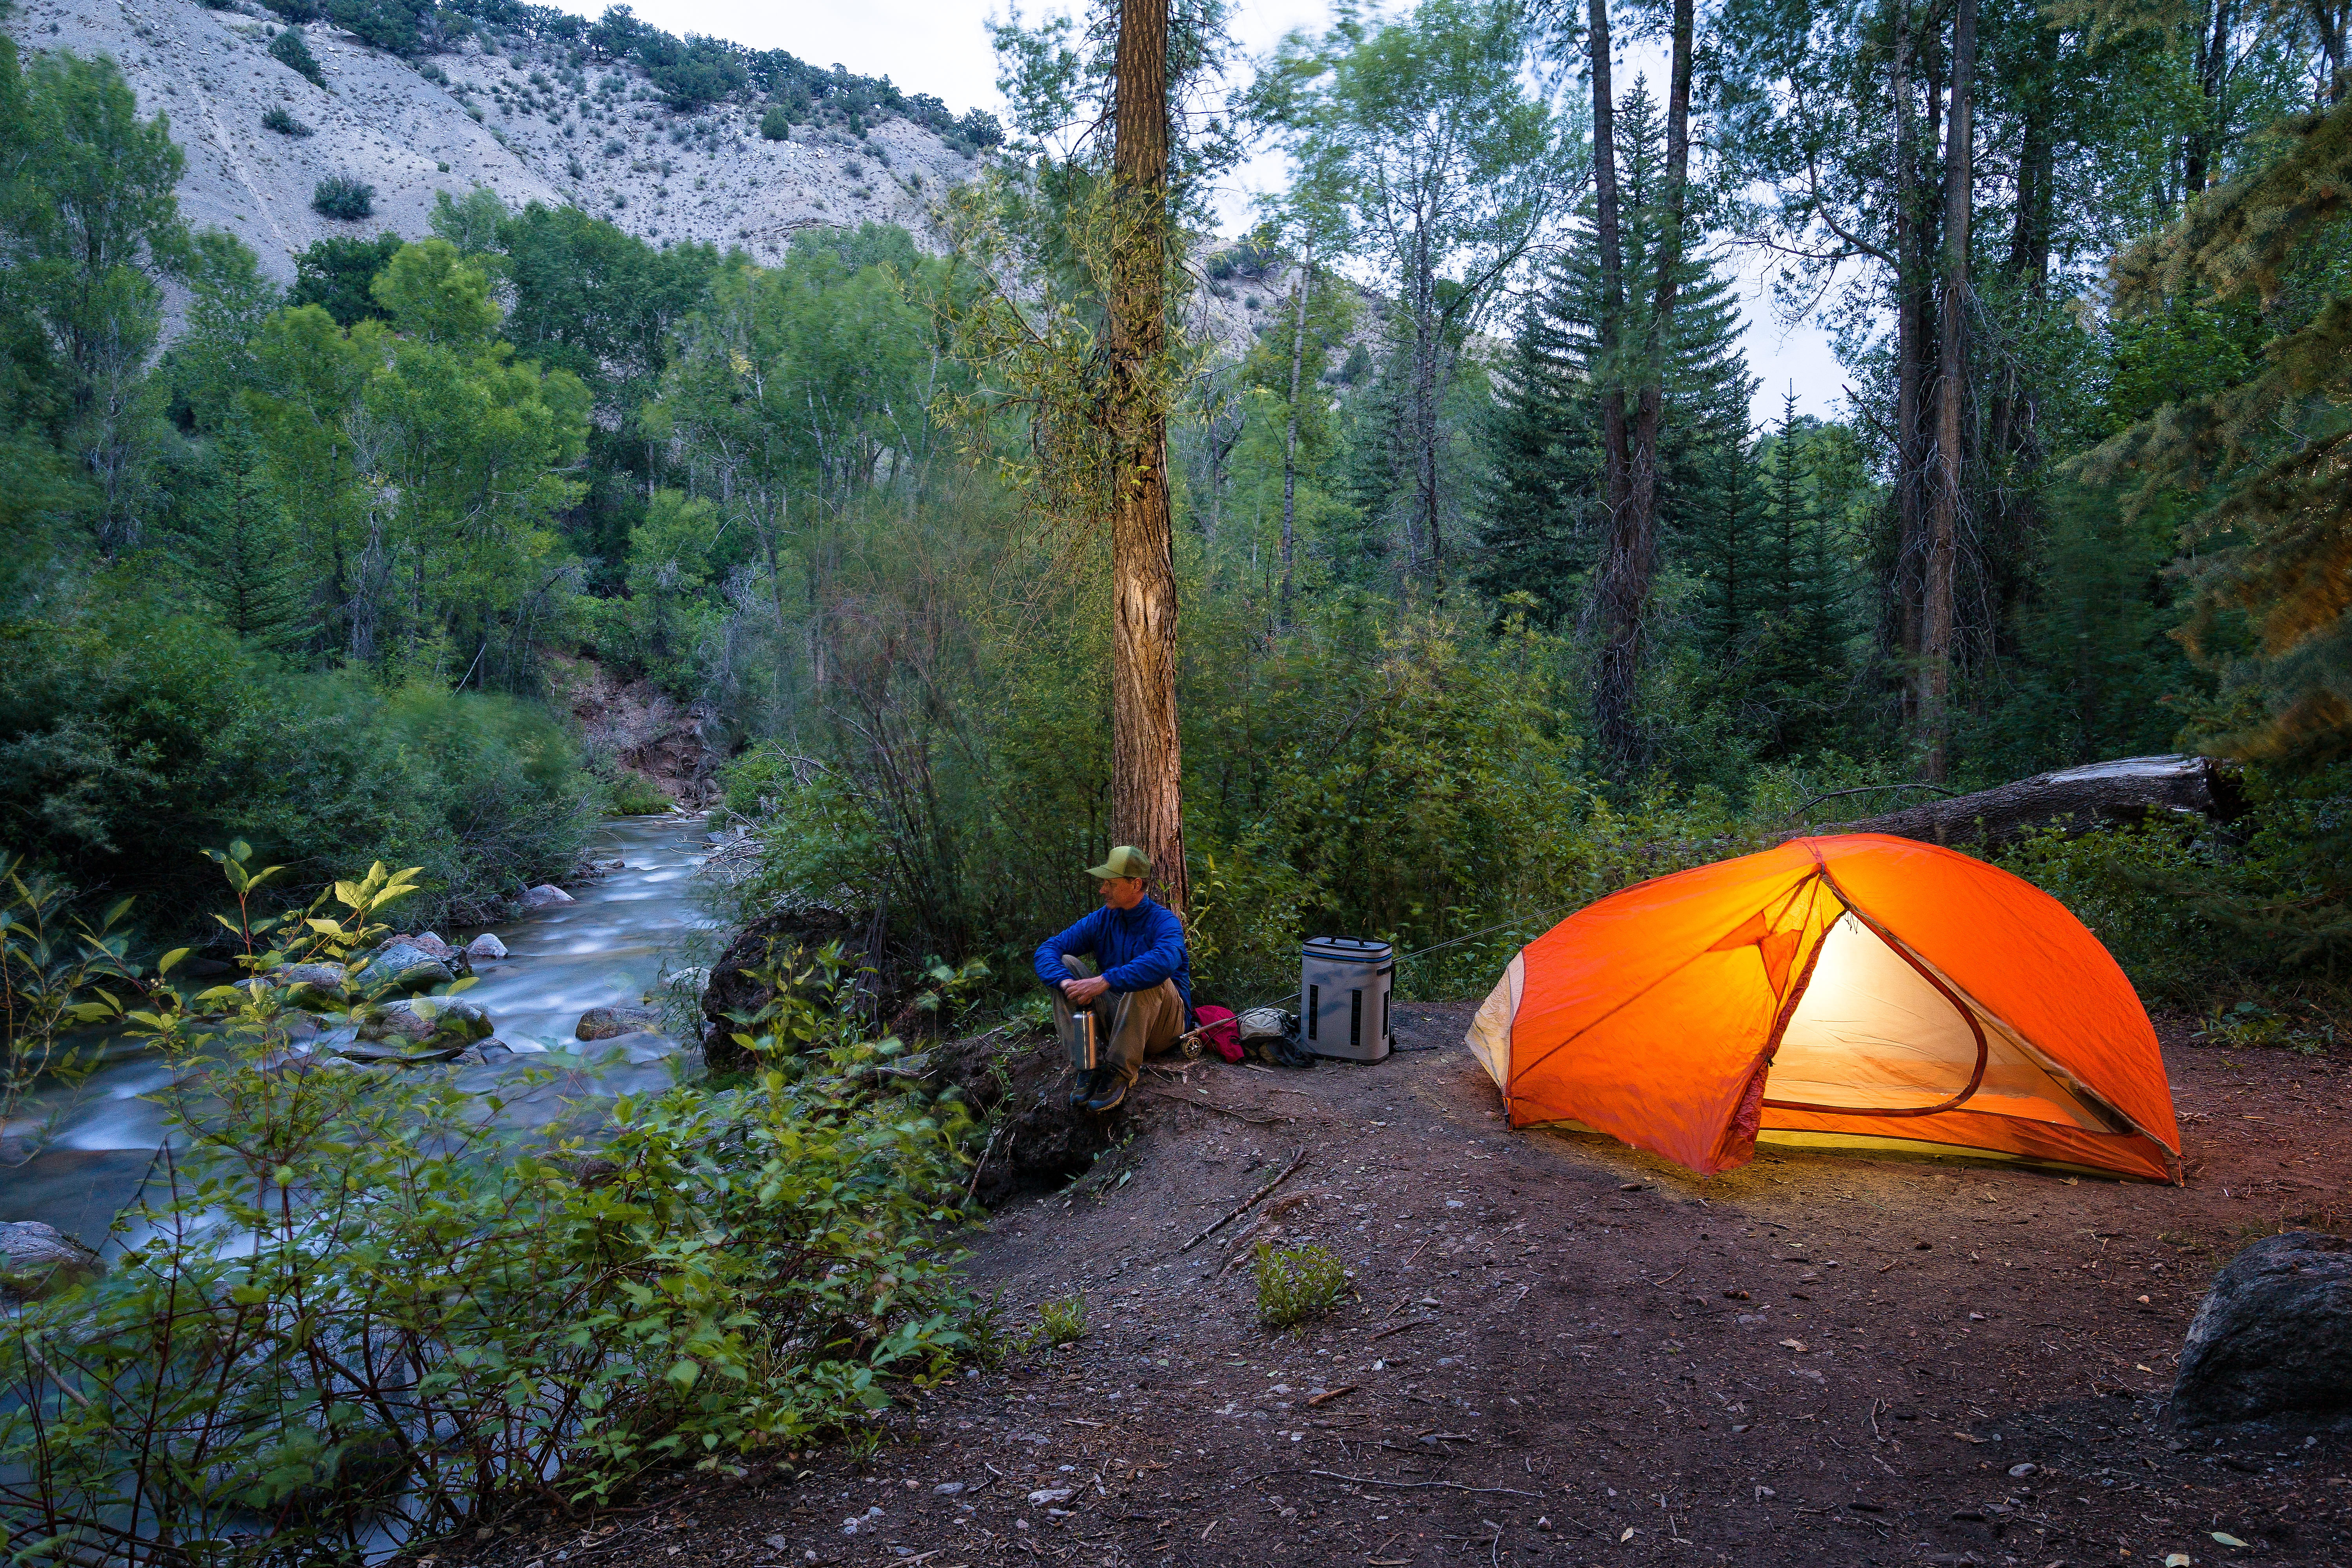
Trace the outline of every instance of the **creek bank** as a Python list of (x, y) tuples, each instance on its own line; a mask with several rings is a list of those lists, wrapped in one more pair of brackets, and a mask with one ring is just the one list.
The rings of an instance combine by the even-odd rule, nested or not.
[[(1210, 1568), (1264, 1558), (1305, 1568), (1457, 1562), (1816, 1564), (2220, 1561), (2219, 1531), (2271, 1563), (2321, 1568), (2352, 1560), (2352, 1436), (2237, 1426), (2184, 1437), (2166, 1416), (2175, 1354), (2213, 1276), (2250, 1229), (2346, 1208), (2352, 1194), (2352, 1064), (2279, 1051), (2194, 1048), (2194, 1019), (2158, 1019), (2189, 1149), (2186, 1187), (2078, 1178), (1988, 1162), (1777, 1148), (1709, 1183), (1592, 1135), (1506, 1131), (1491, 1082), (1457, 1045), (1473, 1008), (1398, 1005), (1399, 1056), (1291, 1074), (1207, 1062), (1146, 1076), (1152, 1110), (1118, 1124), (1124, 1141), (1074, 1188), (1013, 1197), (967, 1240), (969, 1283), (1014, 1337), (1036, 1327), (1043, 1303), (1085, 1298), (1086, 1335), (1062, 1350), (1032, 1349), (896, 1405), (869, 1459), (846, 1445), (732, 1479), (677, 1475), (650, 1483), (629, 1515), (556, 1521), (465, 1551), (476, 1568), (512, 1568), (591, 1549), (698, 1568), (751, 1562), (1117, 1563)], [(1256, 1242), (1328, 1247), (1354, 1274), (1352, 1297), (1293, 1336), (1257, 1324), (1252, 1254)], [(1255, 1193), (1303, 1150), (1307, 1162), (1258, 1207), (1189, 1250), (1186, 1241)]]

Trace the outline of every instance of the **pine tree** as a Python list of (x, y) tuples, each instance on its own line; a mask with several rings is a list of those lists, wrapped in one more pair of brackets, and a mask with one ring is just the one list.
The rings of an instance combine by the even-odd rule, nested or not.
[(226, 627), (254, 646), (274, 652), (291, 652), (307, 641), (315, 628), (300, 583), (299, 541), (291, 522), (268, 479), (257, 443), (242, 421), (231, 420), (214, 445), (188, 509), (192, 526), (188, 552), (199, 588)]
[(2347, 186), (2352, 184), (2352, 97), (2326, 114), (2296, 117), (2278, 126), (2283, 155), (2195, 201), (2170, 230), (2128, 251), (2117, 269), (2119, 309), (2152, 313), (2204, 290), (2224, 301), (2256, 297), (2282, 325), (2251, 375), (2228, 389), (2161, 410), (2093, 453), (2084, 469), (2095, 481), (2132, 467), (2145, 477), (2131, 500), (2141, 508), (2184, 489), (2209, 500), (2187, 531), (2205, 541), (2194, 611), (2182, 637), (2192, 652), (2221, 670), (2229, 708), (2212, 719), (2207, 746), (2242, 758), (2314, 763), (2352, 757), (2352, 426), (2340, 412), (2352, 398), (2352, 299), (2339, 260), (2347, 237)]
[[(1595, 398), (1601, 289), (1594, 214), (1589, 202), (1569, 247), (1548, 266), (1524, 313), (1512, 367), (1486, 434), (1492, 475), (1482, 500), (1486, 521), (1477, 584), (1491, 595), (1522, 590), (1561, 610), (1590, 570), (1597, 545), (1591, 534), (1601, 479)], [(1677, 272), (1679, 299), (1665, 352), (1659, 486), (1664, 553), (1670, 559), (1701, 549), (1712, 527), (1720, 453), (1739, 448), (1751, 385), (1742, 353), (1736, 280), (1693, 243)], [(1636, 80), (1615, 116), (1623, 200), (1623, 272), (1628, 279), (1651, 279), (1664, 237), (1664, 126), (1646, 83)]]

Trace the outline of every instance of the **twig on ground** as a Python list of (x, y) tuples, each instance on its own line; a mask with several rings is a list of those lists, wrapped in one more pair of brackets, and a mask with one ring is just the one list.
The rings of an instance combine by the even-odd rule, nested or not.
[(1237, 1110), (1203, 1100), (1197, 1100), (1157, 1089), (1139, 1087), (1139, 1090), (1176, 1103), (1221, 1113), (1252, 1125), (1265, 1126), (1287, 1122), (1295, 1119), (1280, 1116), (1261, 1118), (1247, 1116)]
[(1403, 1489), (1441, 1489), (1484, 1494), (1503, 1494), (1541, 1499), (1542, 1494), (1515, 1489), (1474, 1487), (1449, 1481), (1401, 1482), (1374, 1478), (1360, 1478), (1317, 1469), (1306, 1471), (1307, 1475), (1339, 1479), (1355, 1484), (1381, 1486)]
[(1425, 1325), (1434, 1320), (1426, 1316), (1391, 1326), (1373, 1334), (1366, 1341), (1368, 1344), (1385, 1337)]
[(1241, 1205), (1231, 1210), (1184, 1243), (1178, 1250), (1180, 1254), (1187, 1252), (1227, 1224), (1244, 1214), (1306, 1163), (1307, 1156), (1307, 1151), (1303, 1146), (1285, 1169)]

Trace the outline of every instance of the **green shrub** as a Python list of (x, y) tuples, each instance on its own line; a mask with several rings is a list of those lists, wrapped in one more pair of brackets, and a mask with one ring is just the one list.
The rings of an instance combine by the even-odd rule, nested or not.
[[(820, 1008), (821, 1037), (732, 1091), (684, 1088), (617, 1106), (592, 1165), (576, 1145), (504, 1142), (438, 1075), (286, 1068), (288, 994), (259, 984), (217, 987), (179, 1007), (166, 994), (140, 1016), (175, 1062), (171, 1165), (106, 1276), (13, 1316), (0, 1342), (0, 1507), (46, 1537), (103, 1537), (117, 1552), (180, 1562), (197, 1542), (211, 1563), (344, 1560), (374, 1531), (433, 1537), (473, 1529), (524, 1500), (560, 1507), (608, 1500), (650, 1467), (692, 1461), (709, 1468), (862, 1429), (905, 1386), (929, 1386), (972, 1346), (935, 1230), (961, 1209), (961, 1111), (867, 1088), (877, 1049), (845, 1014)], [(343, 953), (385, 929), (378, 916), (410, 879), (378, 868), (287, 928), (303, 942), (255, 956), (255, 965)], [(214, 1538), (225, 1515), (271, 1521), (275, 1533), (230, 1546)]]
[(622, 816), (650, 816), (668, 812), (674, 803), (653, 781), (635, 770), (624, 768), (606, 784), (608, 810)]
[(1349, 1279), (1339, 1258), (1324, 1247), (1311, 1244), (1290, 1249), (1277, 1249), (1262, 1241), (1256, 1247), (1255, 1269), (1259, 1321), (1270, 1328), (1286, 1329), (1328, 1311), (1349, 1289)]
[(322, 216), (337, 221), (360, 221), (373, 216), (373, 186), (348, 176), (336, 175), (317, 182), (311, 202), (312, 208)]
[(1087, 1331), (1087, 1302), (1083, 1294), (1076, 1294), (1066, 1298), (1044, 1301), (1039, 1306), (1040, 1320), (1035, 1337), (1041, 1342), (1053, 1347), (1071, 1343), (1084, 1337)]
[(322, 89), (326, 86), (320, 66), (308, 48), (304, 35), (298, 26), (289, 26), (279, 30), (273, 37), (268, 47), (268, 53), (281, 63)]
[(283, 105), (272, 107), (262, 115), (261, 123), (266, 130), (293, 138), (304, 138), (314, 134), (311, 128), (296, 119)]
[(791, 119), (783, 106), (778, 104), (769, 106), (761, 116), (759, 128), (762, 138), (772, 142), (782, 142), (789, 139), (791, 132)]

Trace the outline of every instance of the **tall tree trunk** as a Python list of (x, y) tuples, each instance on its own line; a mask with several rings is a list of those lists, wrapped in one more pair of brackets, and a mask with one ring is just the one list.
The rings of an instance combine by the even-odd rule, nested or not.
[(1976, 44), (1976, 0), (1957, 0), (1954, 20), (1945, 179), (1942, 293), (1939, 326), (1935, 464), (1921, 653), (1923, 773), (1928, 782), (1942, 783), (1948, 769), (1950, 685), (1957, 650), (1956, 598), (1964, 452), (1970, 226), (1972, 213), (1972, 94)]
[(1437, 394), (1440, 327), (1434, 300), (1434, 269), (1438, 259), (1432, 255), (1429, 226), (1423, 221), (1417, 226), (1412, 310), (1414, 339), (1413, 389), (1413, 433), (1415, 476), (1414, 514), (1419, 540), (1411, 552), (1418, 558), (1424, 548), (1427, 560), (1415, 559), (1413, 564), (1425, 570), (1433, 584), (1443, 587), (1443, 546), (1439, 511), (1437, 464)]
[(1299, 276), (1294, 289), (1294, 337), (1285, 444), (1281, 539), (1281, 572), (1279, 595), (1279, 622), (1285, 628), (1289, 625), (1294, 590), (1295, 564), (1295, 497), (1300, 397), (1308, 294), (1312, 278), (1313, 258), (1311, 251), (1300, 260)]
[(1121, 0), (1115, 57), (1113, 176), (1119, 225), (1107, 298), (1108, 421), (1115, 446), (1117, 488), (1112, 501), (1113, 603), (1113, 835), (1144, 850), (1157, 868), (1161, 900), (1181, 914), (1189, 897), (1181, 816), (1181, 740), (1177, 720), (1178, 600), (1167, 464), (1165, 409), (1167, 198), (1171, 129), (1168, 103), (1169, 0)]
[(1603, 638), (1594, 692), (1595, 722), (1607, 753), (1621, 763), (1630, 763), (1639, 745), (1634, 713), (1639, 598), (1626, 602), (1632, 584), (1627, 562), (1634, 542), (1630, 534), (1633, 521), (1631, 432), (1624, 388), (1622, 329), (1626, 311), (1612, 76), (1612, 50), (1607, 0), (1590, 0), (1589, 50), (1592, 90), (1595, 172), (1595, 237), (1601, 277), (1601, 306), (1597, 328), (1599, 391), (1602, 415), (1605, 552), (1596, 606)]
[[(1896, 195), (1895, 214), (1897, 307), (1895, 486), (1897, 520), (1897, 547), (1894, 580), (1899, 647), (1907, 665), (1916, 664), (1921, 645), (1920, 587), (1925, 535), (1921, 446), (1926, 357), (1924, 234), (1926, 216), (1915, 109), (1916, 36), (1912, 27), (1911, 0), (1892, 0), (1896, 26), (1891, 57)], [(1906, 719), (1916, 722), (1916, 682), (1906, 682)]]
[(2198, 71), (2200, 101), (2199, 116), (2185, 139), (2182, 200), (2193, 200), (2205, 188), (2214, 152), (2226, 119), (2223, 99), (2230, 37), (2234, 19), (2235, 0), (2210, 0), (2210, 8), (2199, 39)]

